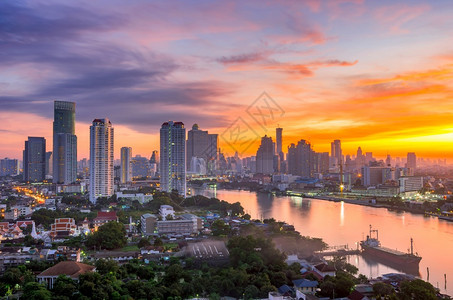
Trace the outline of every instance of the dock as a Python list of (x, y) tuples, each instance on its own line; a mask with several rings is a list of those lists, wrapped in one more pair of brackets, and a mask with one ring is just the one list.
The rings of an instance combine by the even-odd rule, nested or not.
[(327, 249), (323, 251), (319, 251), (314, 253), (315, 255), (323, 257), (324, 256), (337, 256), (354, 255), (359, 254), (362, 252), (358, 249), (350, 249), (348, 245), (346, 244), (347, 245), (332, 246)]

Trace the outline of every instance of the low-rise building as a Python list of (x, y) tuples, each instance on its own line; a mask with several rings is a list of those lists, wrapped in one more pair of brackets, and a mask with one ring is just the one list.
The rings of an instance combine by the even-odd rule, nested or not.
[(299, 291), (305, 294), (309, 293), (311, 294), (315, 294), (318, 286), (318, 281), (314, 280), (302, 279), (296, 279), (298, 280), (293, 280), (294, 288)]
[(54, 224), (51, 224), (51, 228), (50, 235), (53, 238), (62, 237), (73, 236), (77, 231), (77, 225), (75, 224), (75, 220), (72, 218), (58, 218), (57, 220), (56, 218)]
[(334, 277), (336, 273), (336, 269), (334, 267), (324, 263), (323, 263), (316, 265), (312, 270), (323, 278), (328, 275), (332, 277)]
[(147, 236), (156, 234), (157, 233), (156, 228), (158, 219), (155, 215), (147, 213), (141, 216), (141, 232), (142, 234)]
[(79, 281), (79, 276), (86, 273), (95, 271), (95, 267), (90, 265), (85, 264), (73, 261), (62, 261), (54, 266), (45, 270), (36, 277), (39, 284), (40, 283), (44, 283), (50, 289), (52, 289), (56, 280), (58, 276), (63, 275), (67, 276), (75, 281)]
[(93, 221), (94, 230), (97, 231), (98, 227), (99, 227), (107, 223), (113, 221), (117, 221), (118, 223), (118, 218), (115, 211), (111, 211), (107, 212), (99, 211), (97, 214), (97, 216)]
[(172, 216), (170, 217), (174, 218), (175, 214), (173, 207), (169, 205), (161, 205), (159, 211), (159, 213), (163, 220), (166, 220), (167, 218), (167, 216)]
[(197, 234), (203, 228), (202, 219), (192, 214), (183, 214), (177, 219), (173, 220), (157, 221), (157, 233), (160, 235), (188, 235)]
[(142, 193), (127, 193), (117, 192), (116, 194), (118, 199), (120, 198), (124, 198), (130, 200), (136, 200), (140, 202), (142, 204), (149, 201), (153, 200), (153, 195), (146, 195)]

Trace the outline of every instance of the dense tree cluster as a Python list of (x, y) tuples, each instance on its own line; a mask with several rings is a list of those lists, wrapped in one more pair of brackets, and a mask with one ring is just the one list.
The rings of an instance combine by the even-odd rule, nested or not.
[(76, 223), (81, 223), (85, 218), (92, 219), (96, 217), (96, 212), (88, 213), (81, 213), (78, 211), (69, 211), (53, 210), (42, 209), (38, 210), (35, 210), (32, 215), (31, 219), (34, 220), (37, 225), (42, 225), (46, 228), (50, 228), (50, 225), (54, 223), (56, 218), (74, 218)]
[(115, 222), (109, 222), (99, 227), (97, 231), (90, 235), (85, 243), (86, 246), (90, 248), (105, 249), (110, 250), (123, 247), (127, 244), (126, 231), (123, 223)]
[(244, 210), (240, 203), (236, 202), (231, 204), (225, 201), (214, 198), (210, 198), (200, 195), (195, 196), (186, 198), (182, 204), (186, 207), (192, 207), (194, 206), (209, 210), (218, 211), (223, 215), (227, 215), (230, 210), (231, 214), (235, 216), (240, 216), (244, 215)]

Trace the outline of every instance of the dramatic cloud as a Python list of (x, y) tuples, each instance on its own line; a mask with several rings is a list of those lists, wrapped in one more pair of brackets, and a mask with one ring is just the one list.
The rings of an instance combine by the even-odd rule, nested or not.
[[(165, 2), (104, 0), (71, 2), (56, 0), (0, 1), (0, 111), (0, 156), (18, 157), (27, 135), (45, 136), (51, 144), (53, 100), (75, 101), (80, 156), (87, 156), (88, 126), (94, 118), (109, 117), (115, 126), (118, 144), (134, 146), (134, 153), (147, 153), (158, 148), (158, 130), (162, 122), (169, 119), (185, 122), (187, 127), (195, 123), (212, 132), (221, 133), (240, 116), (261, 135), (269, 134), (277, 124), (285, 128), (285, 144), (305, 138), (313, 142), (317, 150), (328, 151), (330, 139), (343, 138), (346, 145), (374, 139), (394, 145), (395, 151), (406, 151), (404, 143), (398, 142), (403, 136), (415, 138), (420, 135), (449, 134), (448, 114), (453, 112), (451, 38), (453, 30), (452, 8), (446, 0), (424, 3), (405, 1), (390, 4), (377, 1), (346, 0), (264, 1), (169, 1)], [(263, 128), (248, 116), (247, 109), (264, 90), (285, 110), (285, 117)], [(257, 145), (250, 147), (250, 155), (256, 150)]]

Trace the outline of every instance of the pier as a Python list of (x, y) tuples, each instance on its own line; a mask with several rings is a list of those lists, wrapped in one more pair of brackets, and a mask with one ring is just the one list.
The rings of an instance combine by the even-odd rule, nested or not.
[(336, 256), (353, 255), (360, 254), (361, 252), (358, 248), (356, 249), (350, 249), (348, 245), (346, 244), (347, 245), (332, 246), (327, 249), (323, 251), (319, 251), (314, 253), (315, 255), (323, 257), (324, 256)]

